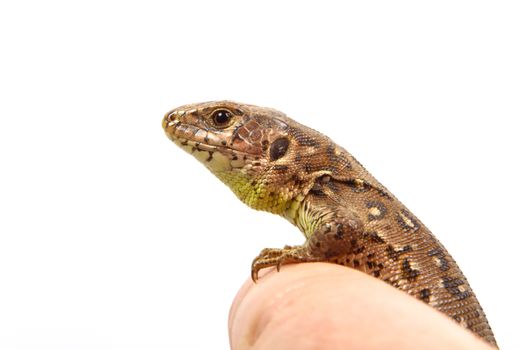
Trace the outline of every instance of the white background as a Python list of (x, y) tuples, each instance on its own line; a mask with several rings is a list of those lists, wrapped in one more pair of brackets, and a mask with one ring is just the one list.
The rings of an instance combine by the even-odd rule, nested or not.
[(525, 10), (522, 1), (385, 1), (335, 2), (235, 1), (140, 2), (5, 1), (0, 4), (0, 349), (228, 349), (227, 318), (232, 299), (249, 273), (250, 260), (263, 248), (302, 243), (300, 233), (281, 218), (248, 209), (197, 162), (170, 143), (161, 130), (160, 119), (166, 111), (181, 104), (218, 99), (229, 99), (278, 108), (301, 122), (324, 132), (355, 155), (367, 168), (428, 225), (458, 261), (485, 308), (502, 349), (523, 349), (524, 185)]

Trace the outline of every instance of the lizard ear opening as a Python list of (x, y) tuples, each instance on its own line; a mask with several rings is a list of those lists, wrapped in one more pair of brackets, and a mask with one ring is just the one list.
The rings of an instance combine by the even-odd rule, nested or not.
[(271, 144), (270, 149), (270, 161), (274, 161), (283, 157), (286, 153), (288, 149), (289, 145), (289, 141), (288, 139), (283, 137), (284, 138), (279, 138), (277, 139)]

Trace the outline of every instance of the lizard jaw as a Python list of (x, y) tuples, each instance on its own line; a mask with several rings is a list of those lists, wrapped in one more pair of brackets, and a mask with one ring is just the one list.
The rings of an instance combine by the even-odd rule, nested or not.
[(172, 137), (172, 135), (168, 135), (173, 142), (185, 151), (193, 156), (204, 165), (216, 176), (232, 190), (239, 199), (251, 207), (258, 210), (265, 210), (277, 213), (283, 212), (287, 206), (287, 200), (280, 195), (267, 199), (268, 193), (265, 186), (256, 181), (252, 173), (254, 169), (253, 165), (245, 160), (244, 157), (230, 156), (233, 154), (239, 154), (230, 152), (226, 154), (222, 153), (226, 148), (204, 144), (183, 138)]
[(169, 136), (174, 143), (185, 151), (193, 156), (213, 172), (230, 172), (236, 169), (241, 169), (245, 166), (245, 162), (242, 157), (232, 156), (233, 152), (224, 152), (225, 148), (221, 148), (217, 146), (207, 144), (183, 138), (178, 138)]

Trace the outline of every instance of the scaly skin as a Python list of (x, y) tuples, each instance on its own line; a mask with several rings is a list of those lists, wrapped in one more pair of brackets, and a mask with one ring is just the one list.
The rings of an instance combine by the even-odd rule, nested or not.
[(252, 264), (252, 277), (255, 282), (259, 269), (291, 263), (321, 261), (336, 263), (362, 271), (386, 282), (444, 313), (495, 346), (496, 342), (484, 313), (466, 279), (451, 256), (424, 225), (384, 187), (369, 174), (357, 160), (325, 136), (292, 120), (277, 110), (226, 101), (219, 101), (182, 106), (164, 115), (163, 126), (168, 137), (199, 160), (245, 203), (254, 209), (268, 211), (285, 217), (302, 231), (306, 239), (304, 245), (274, 249), (264, 249)]

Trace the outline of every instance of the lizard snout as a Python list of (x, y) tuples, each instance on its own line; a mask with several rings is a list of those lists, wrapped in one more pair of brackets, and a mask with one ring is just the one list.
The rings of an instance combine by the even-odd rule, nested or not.
[(177, 124), (179, 121), (180, 117), (184, 115), (184, 111), (173, 110), (167, 113), (166, 113), (162, 121), (162, 127), (166, 130), (170, 127)]

